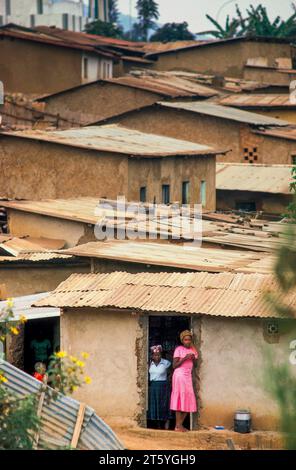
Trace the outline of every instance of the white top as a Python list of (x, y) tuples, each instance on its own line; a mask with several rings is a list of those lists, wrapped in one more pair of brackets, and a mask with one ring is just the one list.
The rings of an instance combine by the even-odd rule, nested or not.
[(156, 365), (152, 360), (149, 370), (150, 377), (150, 381), (166, 381), (167, 379), (167, 369), (171, 366), (171, 362), (163, 358), (161, 358), (161, 359), (158, 365)]

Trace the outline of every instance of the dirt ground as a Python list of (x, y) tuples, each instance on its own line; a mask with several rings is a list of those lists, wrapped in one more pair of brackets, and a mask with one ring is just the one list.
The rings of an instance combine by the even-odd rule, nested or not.
[(283, 445), (282, 436), (278, 432), (258, 431), (248, 434), (240, 434), (233, 431), (209, 429), (205, 430), (193, 431), (186, 433), (179, 433), (172, 431), (163, 431), (151, 429), (146, 429), (138, 427), (132, 428), (118, 428), (113, 426), (112, 428), (127, 449), (132, 450), (219, 450), (228, 449), (226, 440), (231, 438), (237, 450), (254, 449), (282, 449)]

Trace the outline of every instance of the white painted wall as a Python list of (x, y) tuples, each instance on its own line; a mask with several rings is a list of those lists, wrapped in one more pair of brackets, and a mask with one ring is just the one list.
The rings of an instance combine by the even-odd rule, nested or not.
[[(37, 4), (37, 0), (0, 0), (0, 19), (2, 24), (13, 23), (27, 27), (31, 27), (39, 25), (50, 26), (55, 26), (60, 28), (64, 28), (63, 17), (64, 14), (68, 14), (68, 30), (82, 31), (87, 23), (92, 21), (95, 19), (87, 16), (89, 11), (85, 7), (82, 0), (76, 2), (72, 0), (57, 1), (55, 0), (43, 0), (43, 14), (38, 14)], [(100, 0), (99, 5), (99, 11), (100, 19), (105, 20), (106, 15), (104, 5), (104, 0)], [(7, 2), (10, 2), (10, 15), (7, 9)], [(34, 16), (32, 20), (32, 15)]]
[(87, 54), (83, 54), (82, 59), (82, 83), (86, 83), (98, 80), (99, 79), (103, 79), (112, 78), (113, 74), (113, 62), (110, 60), (98, 57), (97, 59), (94, 55)]

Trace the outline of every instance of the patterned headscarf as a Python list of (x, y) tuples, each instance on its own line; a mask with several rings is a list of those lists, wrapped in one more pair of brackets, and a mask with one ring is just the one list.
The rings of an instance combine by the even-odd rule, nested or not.
[(191, 331), (189, 330), (185, 330), (181, 332), (180, 337), (181, 342), (183, 343), (183, 341), (184, 337), (189, 336), (192, 338), (193, 338), (193, 335)]
[(162, 346), (160, 345), (154, 345), (156, 346), (152, 346), (150, 349), (152, 354), (157, 353), (162, 353)]

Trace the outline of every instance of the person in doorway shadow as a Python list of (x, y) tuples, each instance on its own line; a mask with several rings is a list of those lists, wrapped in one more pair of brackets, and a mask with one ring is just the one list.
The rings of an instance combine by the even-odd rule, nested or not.
[(171, 362), (163, 358), (162, 357), (162, 345), (157, 345), (152, 347), (151, 348), (151, 359), (149, 369), (149, 383), (148, 406), (148, 412), (147, 419), (155, 423), (159, 429), (163, 428), (168, 429), (169, 421), (169, 415), (170, 413), (169, 408), (170, 392), (168, 378), (168, 370), (171, 366)]

